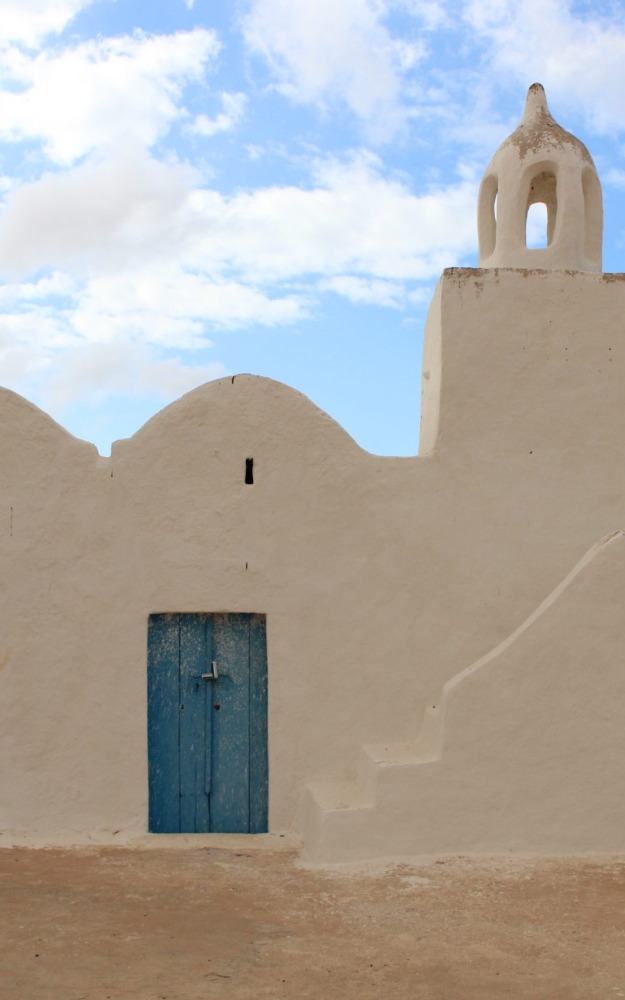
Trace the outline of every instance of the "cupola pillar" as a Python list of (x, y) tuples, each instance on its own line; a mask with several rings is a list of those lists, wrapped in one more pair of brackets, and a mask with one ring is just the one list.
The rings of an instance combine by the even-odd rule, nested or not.
[[(524, 112), (519, 126), (500, 146), (487, 167), (480, 188), (478, 206), (479, 266), (485, 268), (501, 267), (508, 268), (602, 271), (603, 211), (601, 185), (592, 157), (584, 144), (557, 124), (551, 115), (542, 84), (535, 83), (529, 89)], [(547, 212), (546, 247), (534, 249), (527, 246), (526, 233), (528, 210), (536, 202), (545, 204)]]

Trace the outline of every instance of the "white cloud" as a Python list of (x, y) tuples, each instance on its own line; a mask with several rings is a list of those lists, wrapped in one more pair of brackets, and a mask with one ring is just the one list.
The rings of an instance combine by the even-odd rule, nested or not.
[(15, 141), (34, 139), (43, 142), (47, 155), (56, 163), (66, 165), (97, 148), (110, 149), (121, 143), (150, 146), (170, 127), (172, 121), (184, 114), (179, 102), (184, 84), (201, 79), (207, 64), (217, 55), (220, 45), (215, 32), (200, 29), (168, 35), (150, 36), (139, 33), (131, 36), (90, 40), (60, 51), (46, 50), (33, 57), (14, 49), (3, 52), (0, 62), (4, 77), (19, 85), (19, 90), (3, 90), (0, 102), (0, 138)]
[(354, 304), (374, 305), (398, 308), (405, 302), (406, 295), (404, 286), (397, 283), (375, 279), (367, 279), (351, 275), (341, 275), (321, 282), (319, 287), (323, 290), (332, 291), (346, 298)]
[(625, 18), (622, 11), (618, 17), (613, 7), (607, 7), (603, 16), (595, 8), (592, 14), (575, 13), (572, 4), (566, 0), (470, 0), (465, 6), (465, 18), (479, 36), (491, 44), (490, 53), (494, 71), (504, 80), (512, 74), (527, 86), (537, 79), (545, 85), (548, 96), (565, 108), (582, 108), (591, 125), (599, 131), (609, 133), (614, 127), (625, 128), (625, 105), (622, 96), (625, 86)]
[(204, 261), (206, 266), (231, 268), (257, 282), (284, 281), (312, 275), (327, 276), (350, 274), (394, 280), (417, 280), (429, 278), (475, 248), (475, 212), (476, 184), (469, 178), (419, 196), (413, 194), (403, 181), (383, 177), (379, 160), (363, 154), (346, 163), (331, 160), (318, 163), (312, 188), (269, 187), (225, 198), (213, 191), (197, 190), (190, 200), (198, 221), (182, 258)]
[(230, 130), (239, 122), (244, 112), (247, 97), (242, 93), (231, 93), (223, 92), (221, 96), (223, 111), (213, 119), (209, 119), (206, 115), (198, 115), (191, 126), (191, 131), (197, 134), (210, 137), (219, 132)]
[[(427, 279), (475, 248), (475, 183), (471, 176), (420, 195), (413, 194), (403, 179), (384, 177), (380, 161), (364, 152), (347, 162), (326, 160), (315, 163), (311, 187), (273, 186), (227, 196), (193, 184), (198, 176), (179, 165), (162, 165), (143, 154), (89, 163), (9, 192), (0, 225), (0, 268), (26, 274), (42, 266), (93, 275), (93, 280), (109, 280), (107, 274), (142, 272), (149, 265), (157, 276), (160, 264), (175, 261), (182, 271), (209, 279), (211, 301), (230, 302), (234, 322), (242, 322), (248, 308), (246, 297), (230, 299), (228, 280), (255, 288), (318, 276), (353, 275), (394, 281)], [(189, 287), (185, 294), (204, 296), (204, 291)], [(276, 305), (270, 306), (261, 315), (275, 315)], [(154, 294), (158, 292), (159, 277), (154, 284)]]
[[(0, 266), (13, 272), (15, 281), (0, 288), (0, 381), (48, 385), (47, 405), (58, 407), (81, 395), (83, 383), (97, 393), (141, 393), (149, 386), (184, 386), (206, 376), (179, 360), (186, 352), (207, 349), (215, 329), (296, 324), (310, 315), (320, 291), (329, 290), (355, 302), (398, 308), (416, 301), (415, 282), (427, 281), (475, 247), (475, 183), (471, 176), (416, 196), (403, 178), (385, 176), (380, 160), (364, 152), (345, 162), (326, 160), (314, 163), (309, 187), (273, 186), (226, 196), (198, 185), (199, 175), (178, 163), (162, 164), (138, 150), (121, 157), (94, 159), (9, 191), (0, 221)], [(101, 388), (93, 388), (98, 359), (102, 359)], [(140, 356), (145, 360), (133, 368), (128, 359)], [(162, 357), (163, 351), (178, 353), (178, 360)]]
[(77, 344), (78, 339), (68, 327), (66, 313), (49, 305), (41, 305), (31, 306), (28, 303), (22, 311), (0, 313), (0, 342), (7, 348), (11, 347), (21, 350), (31, 351), (33, 364), (38, 367), (43, 360), (49, 356), (50, 351)]
[[(3, 286), (0, 290), (0, 382), (35, 395), (52, 411), (59, 411), (70, 402), (97, 401), (112, 395), (133, 397), (157, 395), (164, 403), (197, 385), (227, 373), (221, 361), (187, 365), (180, 356), (193, 347), (205, 350), (213, 345), (206, 336), (206, 324), (219, 325), (223, 313), (225, 325), (234, 325), (238, 316), (242, 322), (280, 322), (289, 312), (294, 316), (298, 309), (286, 301), (279, 301), (275, 310), (270, 299), (245, 287), (212, 288), (207, 280), (183, 274), (173, 265), (167, 269), (95, 279), (82, 285), (60, 271), (36, 282)], [(173, 349), (178, 356), (163, 357), (165, 349)], [(58, 297), (52, 305), (49, 296)]]
[(68, 354), (63, 359), (62, 370), (55, 372), (47, 382), (43, 395), (46, 405), (53, 411), (61, 410), (70, 403), (88, 401), (97, 402), (109, 396), (135, 397), (155, 394), (165, 402), (169, 401), (205, 382), (227, 375), (226, 367), (219, 362), (193, 366), (185, 365), (176, 358), (157, 358), (144, 346), (125, 338), (110, 343), (90, 345)]
[(0, 285), (0, 305), (14, 305), (24, 300), (29, 301), (38, 300), (54, 296), (66, 297), (74, 293), (76, 286), (74, 281), (69, 275), (56, 270), (51, 276), (41, 278), (35, 282), (20, 283)]
[(243, 23), (245, 41), (250, 50), (267, 61), (282, 91), (296, 101), (323, 105), (334, 100), (342, 100), (358, 116), (390, 134), (401, 120), (400, 106), (401, 72), (415, 64), (423, 54), (422, 44), (393, 38), (383, 21), (387, 9), (382, 0), (282, 0), (252, 0), (251, 8)]
[(427, 30), (432, 31), (437, 29), (444, 25), (448, 25), (450, 21), (450, 17), (445, 5), (444, 0), (419, 0), (390, 0), (390, 5), (404, 10), (411, 15), (420, 19)]
[(23, 392), (25, 387), (31, 385), (38, 379), (45, 379), (48, 367), (46, 357), (41, 351), (33, 351), (31, 347), (21, 344), (12, 338), (5, 338), (3, 326), (0, 321), (0, 383), (4, 386)]
[(307, 314), (308, 297), (299, 293), (273, 297), (261, 290), (242, 283), (185, 271), (176, 261), (92, 277), (79, 283), (61, 272), (35, 282), (4, 286), (0, 291), (0, 341), (19, 343), (50, 357), (56, 349), (115, 342), (129, 336), (136, 342), (185, 351), (212, 347), (207, 331), (254, 325), (269, 326), (296, 322)]
[(625, 170), (617, 168), (612, 168), (603, 175), (603, 182), (614, 187), (625, 189)]
[(34, 47), (47, 35), (61, 32), (64, 28), (78, 12), (89, 5), (94, 0), (0, 0), (0, 42), (15, 41)]
[(5, 274), (24, 275), (45, 266), (83, 268), (101, 267), (114, 263), (121, 268), (138, 257), (142, 259), (148, 246), (151, 257), (161, 251), (168, 253), (171, 244), (179, 241), (177, 212), (184, 206), (197, 178), (196, 172), (178, 164), (164, 164), (150, 157), (142, 149), (131, 149), (107, 159), (91, 159), (70, 170), (44, 174), (37, 182), (14, 187), (7, 196), (0, 220), (0, 268)]
[[(217, 283), (204, 276), (187, 274), (174, 263), (165, 266), (98, 277), (79, 285), (62, 272), (29, 284), (6, 286), (0, 290), (0, 382), (36, 394), (48, 409), (57, 410), (73, 401), (100, 400), (109, 395), (135, 396), (156, 394), (165, 402), (205, 381), (227, 373), (221, 362), (188, 365), (181, 358), (187, 351), (213, 347), (206, 335), (206, 328), (256, 324), (271, 325), (297, 320), (305, 313), (302, 297), (284, 296), (274, 300), (258, 290), (232, 282)], [(62, 297), (61, 302), (44, 301), (50, 295)], [(165, 351), (175, 351), (177, 356), (162, 357)]]
[(292, 295), (273, 297), (247, 284), (186, 271), (175, 260), (159, 265), (152, 263), (146, 267), (92, 278), (79, 295), (72, 319), (73, 326), (85, 339), (106, 341), (124, 331), (129, 331), (154, 344), (189, 349), (211, 346), (205, 335), (207, 328), (232, 328), (254, 324), (269, 326), (297, 321), (307, 312), (304, 296)]

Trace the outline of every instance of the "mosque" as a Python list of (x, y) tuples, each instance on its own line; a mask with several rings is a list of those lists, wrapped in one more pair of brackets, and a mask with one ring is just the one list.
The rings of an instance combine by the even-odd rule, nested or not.
[[(531, 86), (521, 124), (496, 152), (485, 172), (478, 201), (479, 267), (446, 269), (433, 296), (425, 332), (419, 456), (398, 459), (369, 454), (299, 392), (267, 379), (242, 374), (206, 384), (164, 409), (106, 459), (17, 394), (2, 389), (0, 645), (0, 843), (134, 843), (148, 836), (222, 833), (290, 835), (320, 862), (430, 853), (566, 853), (625, 851), (625, 277), (602, 273), (602, 201), (600, 181), (587, 147), (553, 121), (541, 85)], [(546, 247), (527, 248), (527, 209), (537, 201), (547, 207)]]

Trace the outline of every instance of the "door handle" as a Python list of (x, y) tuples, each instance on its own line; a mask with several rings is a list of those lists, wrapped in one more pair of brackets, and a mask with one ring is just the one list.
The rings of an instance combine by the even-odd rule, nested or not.
[(214, 660), (211, 663), (211, 673), (207, 673), (200, 675), (200, 679), (209, 680), (218, 680), (218, 673), (217, 664)]

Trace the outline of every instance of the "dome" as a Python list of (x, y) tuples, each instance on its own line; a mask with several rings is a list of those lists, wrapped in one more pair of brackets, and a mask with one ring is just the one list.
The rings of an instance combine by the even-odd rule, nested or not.
[[(502, 267), (602, 271), (603, 215), (601, 185), (592, 157), (584, 144), (555, 121), (550, 112), (542, 84), (535, 83), (529, 88), (524, 112), (518, 127), (499, 147), (486, 169), (480, 188), (478, 205), (479, 267)], [(534, 249), (527, 246), (526, 228), (529, 208), (534, 203), (544, 203), (547, 211), (546, 247)]]

